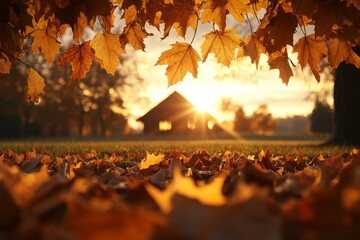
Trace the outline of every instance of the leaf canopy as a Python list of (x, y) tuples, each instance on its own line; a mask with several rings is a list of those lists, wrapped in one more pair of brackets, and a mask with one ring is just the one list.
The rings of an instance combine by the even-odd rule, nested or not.
[[(268, 56), (270, 68), (278, 68), (283, 82), (287, 83), (292, 74), (287, 52), (289, 46), (293, 46), (302, 68), (309, 65), (316, 79), (320, 81), (318, 62), (327, 58), (331, 68), (336, 68), (342, 61), (360, 67), (360, 57), (351, 49), (360, 44), (360, 4), (358, 0), (334, 0), (330, 1), (300, 0), (221, 0), (217, 1), (213, 0), (114, 0), (66, 1), (35, 0), (25, 1), (12, 0), (2, 3), (0, 11), (0, 73), (9, 73), (13, 61), (22, 56), (24, 39), (33, 38), (32, 49), (34, 54), (41, 52), (49, 65), (60, 55), (57, 64), (62, 65), (72, 51), (77, 53), (71, 62), (73, 72), (72, 79), (77, 81), (84, 77), (89, 68), (90, 60), (90, 52), (94, 52), (94, 58), (109, 74), (113, 74), (121, 65), (118, 55), (126, 54), (125, 47), (129, 44), (136, 50), (145, 50), (146, 46), (145, 38), (155, 37), (151, 31), (158, 29), (162, 34), (162, 39), (168, 38), (172, 32), (183, 38), (184, 42), (178, 42), (162, 54), (157, 64), (168, 64), (166, 73), (170, 86), (182, 80), (188, 71), (197, 76), (198, 61), (206, 61), (210, 52), (214, 54), (218, 62), (226, 66), (235, 60), (235, 52), (238, 48), (238, 57), (249, 56), (252, 62), (258, 65), (261, 53)], [(205, 35), (201, 47), (202, 57), (198, 56), (197, 51), (192, 45), (192, 40), (198, 32), (199, 26), (211, 24), (214, 28)], [(73, 42), (63, 51), (59, 51), (62, 46), (61, 37), (69, 27), (73, 34)], [(234, 21), (247, 32), (243, 38), (233, 29)], [(86, 28), (95, 31), (95, 37), (88, 39)], [(297, 31), (304, 34), (298, 41), (294, 42), (294, 35)], [(116, 19), (120, 17), (120, 28), (114, 29)], [(249, 20), (249, 15), (255, 16), (257, 24)], [(194, 30), (193, 36), (188, 36), (188, 27)], [(78, 57), (86, 51), (87, 60)], [(175, 59), (170, 61), (169, 54)], [(80, 67), (77, 63), (86, 63)], [(232, 19), (231, 25), (228, 20)]]

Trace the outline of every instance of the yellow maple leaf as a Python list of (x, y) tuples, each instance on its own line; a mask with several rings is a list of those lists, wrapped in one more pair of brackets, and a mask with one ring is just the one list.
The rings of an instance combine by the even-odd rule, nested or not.
[(187, 72), (192, 72), (193, 77), (197, 78), (197, 73), (198, 63), (201, 59), (199, 55), (193, 47), (187, 43), (176, 42), (175, 44), (172, 44), (172, 48), (168, 50), (163, 52), (155, 65), (168, 65), (166, 70), (166, 74), (168, 78), (168, 87), (175, 84), (183, 79)]
[(258, 68), (259, 61), (260, 59), (261, 53), (265, 53), (264, 54), (267, 52), (265, 47), (262, 42), (258, 40), (257, 36), (255, 34), (251, 34), (253, 35), (247, 37), (244, 41), (245, 44), (244, 49), (244, 54), (250, 57), (253, 64), (255, 61), (256, 65), (256, 68)]
[(340, 38), (334, 38), (330, 44), (328, 48), (328, 59), (330, 67), (335, 68), (343, 61), (354, 65), (358, 68), (360, 68), (360, 58), (352, 49), (351, 43), (347, 40)]
[(126, 24), (128, 24), (136, 20), (138, 16), (137, 15), (137, 9), (135, 5), (132, 5), (130, 6), (124, 10), (124, 14), (123, 14), (122, 18), (124, 18), (126, 22)]
[(269, 58), (268, 63), (270, 67), (270, 69), (278, 69), (279, 71), (279, 77), (282, 79), (283, 83), (288, 84), (290, 77), (293, 76), (293, 72), (290, 66), (287, 53), (286, 51), (282, 52), (278, 51), (273, 53), (272, 53)]
[(34, 53), (41, 52), (46, 60), (49, 64), (52, 64), (56, 55), (59, 54), (61, 45), (56, 39), (57, 37), (57, 31), (56, 26), (50, 23), (49, 24), (49, 20), (44, 20), (44, 17), (43, 17), (34, 25), (35, 29), (31, 34), (34, 38), (34, 40), (32, 46), (32, 50)]
[(320, 81), (319, 68), (318, 64), (327, 54), (327, 50), (326, 41), (325, 37), (315, 37), (315, 34), (311, 34), (311, 35), (300, 38), (297, 44), (295, 45), (294, 46), (293, 50), (294, 52), (298, 52), (298, 59), (302, 69), (303, 69), (308, 63), (311, 69), (311, 70), (318, 82)]
[(230, 13), (234, 18), (236, 21), (240, 22), (240, 23), (245, 21), (244, 15), (242, 14), (245, 14), (249, 12), (252, 12), (252, 6), (250, 2), (250, 0), (249, 1), (239, 0), (228, 0), (226, 6)]
[(79, 45), (77, 44), (71, 46), (67, 48), (65, 52), (62, 55), (57, 62), (58, 66), (63, 66), (67, 63), (69, 62), (70, 63), (72, 67), (72, 71), (71, 80), (76, 81), (81, 79), (85, 77), (86, 73), (88, 73), (92, 64), (93, 58), (94, 60), (94, 55), (90, 46), (90, 42), (88, 41)]
[(181, 172), (180, 167), (176, 167), (174, 171), (173, 180), (167, 187), (163, 192), (150, 184), (146, 184), (145, 187), (148, 192), (152, 198), (156, 201), (159, 206), (164, 213), (170, 213), (173, 207), (172, 204), (172, 199), (175, 194), (179, 194), (188, 198), (197, 200), (201, 203), (205, 205), (217, 206), (221, 206), (226, 204), (226, 197), (222, 193), (222, 187), (225, 180), (225, 176), (221, 175), (213, 180), (209, 183), (201, 186), (197, 186), (192, 178), (182, 176)]
[(10, 68), (11, 70), (12, 63), (8, 57), (7, 56), (7, 55), (1, 52), (0, 53), (0, 73), (6, 74), (10, 73)]
[(241, 40), (241, 36), (237, 34), (235, 29), (228, 29), (223, 32), (215, 30), (203, 36), (206, 38), (201, 47), (202, 56), (203, 58), (203, 62), (205, 62), (207, 58), (209, 53), (214, 53), (216, 58), (217, 58), (218, 62), (226, 66), (230, 65), (231, 61), (235, 59), (235, 49), (240, 47)]
[(144, 39), (152, 34), (148, 34), (145, 29), (141, 27), (141, 25), (137, 22), (132, 22), (125, 27), (120, 37), (121, 41), (121, 44), (124, 50), (125, 48), (125, 44), (130, 43), (136, 51), (140, 49), (144, 51), (145, 49)]
[(119, 54), (124, 53), (124, 51), (120, 44), (119, 35), (114, 34), (110, 33), (98, 33), (90, 43), (90, 46), (93, 48), (95, 52), (95, 56), (100, 60), (100, 66), (106, 70), (109, 73), (113, 75), (115, 72), (120, 62), (119, 58)]
[(225, 0), (209, 0), (204, 3), (204, 4), (202, 8), (203, 10), (202, 18), (201, 19), (202, 23), (210, 23), (212, 22), (216, 23), (220, 30), (220, 31), (224, 31), (226, 26), (226, 17), (227, 11), (226, 7), (227, 1)]
[(31, 68), (29, 68), (28, 76), (27, 78), (27, 82), (26, 97), (32, 101), (34, 102), (38, 100), (40, 95), (44, 95), (44, 89), (45, 87), (44, 78), (37, 73), (36, 71)]
[(154, 165), (158, 165), (159, 164), (163, 161), (164, 157), (164, 154), (160, 154), (156, 155), (154, 154), (150, 154), (148, 151), (147, 154), (146, 158), (142, 159), (139, 165), (140, 170), (148, 169), (150, 167)]

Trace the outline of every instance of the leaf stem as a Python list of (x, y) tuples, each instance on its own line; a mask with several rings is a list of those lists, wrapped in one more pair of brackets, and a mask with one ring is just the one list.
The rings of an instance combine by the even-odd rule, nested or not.
[(22, 60), (16, 57), (10, 53), (5, 50), (0, 48), (0, 52), (2, 52), (6, 54), (8, 56), (18, 61), (23, 64), (29, 68), (31, 68), (31, 66), (27, 63), (26, 63)]
[(196, 26), (194, 30), (194, 34), (190, 43), (191, 46), (195, 38), (197, 31), (199, 23), (199, 17), (196, 23)]
[(252, 36), (253, 34), (253, 30), (251, 22), (247, 13), (245, 15), (248, 23), (250, 27), (251, 33)]

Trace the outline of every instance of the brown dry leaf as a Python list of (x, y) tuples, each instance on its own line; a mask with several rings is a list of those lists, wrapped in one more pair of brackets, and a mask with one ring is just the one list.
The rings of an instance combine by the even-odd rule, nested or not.
[(344, 10), (345, 7), (343, 2), (338, 1), (325, 1), (321, 2), (316, 2), (319, 4), (318, 13), (317, 11), (313, 18), (315, 21), (315, 35), (318, 36), (323, 36), (324, 34), (328, 34), (333, 28), (334, 27), (340, 27), (342, 26), (345, 19), (345, 15)]
[(158, 165), (159, 164), (163, 161), (164, 157), (164, 154), (160, 154), (156, 155), (155, 154), (151, 154), (148, 152), (145, 154), (147, 155), (146, 158), (142, 159), (139, 165), (140, 170), (148, 169), (150, 167), (154, 165)]
[(227, 7), (226, 9), (227, 0), (209, 0), (204, 3), (203, 8), (202, 6), (203, 11), (201, 19), (202, 23), (209, 23), (213, 22), (216, 23), (222, 33), (225, 30), (226, 26), (226, 21)]
[(34, 40), (32, 46), (32, 50), (34, 53), (41, 52), (44, 56), (45, 60), (46, 58), (47, 63), (52, 64), (56, 55), (60, 53), (60, 50), (61, 44), (56, 40), (57, 36), (57, 30), (56, 26), (50, 23), (49, 20), (44, 20), (44, 17), (43, 17), (34, 25), (35, 29), (31, 34), (34, 38)]
[(136, 20), (138, 16), (137, 13), (137, 9), (135, 5), (132, 5), (130, 6), (124, 10), (124, 13), (122, 17), (123, 18), (125, 19), (127, 25)]
[(90, 70), (94, 57), (94, 55), (90, 46), (90, 42), (88, 41), (79, 45), (75, 44), (67, 48), (66, 50), (61, 56), (57, 62), (58, 65), (62, 67), (67, 63), (70, 63), (72, 67), (72, 71), (71, 78), (72, 81), (77, 81), (85, 77), (85, 76)]
[(178, 35), (185, 38), (186, 32), (188, 27), (195, 29), (197, 24), (198, 18), (198, 10), (195, 5), (193, 0), (185, 0), (183, 1), (175, 1), (173, 5), (171, 5), (167, 8), (162, 11), (161, 19), (165, 24), (164, 30), (163, 39), (169, 35), (171, 28), (175, 29)]
[(360, 68), (360, 57), (352, 50), (351, 43), (348, 41), (344, 39), (340, 38), (334, 38), (330, 44), (328, 48), (328, 59), (330, 67), (335, 68), (343, 61), (354, 65), (358, 68)]
[(31, 68), (29, 68), (28, 76), (27, 79), (26, 98), (27, 98), (34, 102), (38, 101), (40, 95), (44, 95), (44, 90), (45, 86), (44, 79), (41, 75)]
[(145, 49), (144, 39), (147, 37), (153, 35), (148, 33), (147, 33), (145, 29), (137, 22), (132, 22), (125, 27), (122, 34), (120, 36), (122, 48), (125, 49), (125, 46), (128, 42), (132, 45), (135, 50), (139, 50), (140, 49), (144, 51)]
[(270, 69), (278, 69), (279, 71), (279, 77), (282, 79), (283, 83), (288, 84), (290, 77), (294, 76), (293, 75), (293, 72), (290, 66), (288, 56), (286, 51), (283, 53), (282, 53), (278, 51), (273, 53), (272, 53), (269, 58), (268, 63), (270, 67)]
[(258, 40), (257, 36), (255, 34), (251, 34), (253, 35), (247, 37), (244, 41), (245, 45), (243, 48), (244, 48), (244, 54), (250, 57), (252, 63), (256, 62), (256, 68), (258, 68), (258, 66), (260, 58), (261, 53), (265, 54), (267, 52), (265, 47), (262, 42)]
[(294, 46), (293, 50), (298, 53), (298, 60), (303, 70), (308, 63), (311, 69), (311, 70), (318, 82), (320, 81), (319, 68), (319, 64), (322, 59), (326, 57), (327, 53), (327, 50), (326, 41), (325, 37), (315, 37), (315, 34), (311, 34), (311, 35), (300, 38), (297, 44), (295, 45)]
[(284, 13), (283, 11), (279, 11), (276, 16), (271, 19), (271, 23), (268, 23), (264, 29), (259, 29), (257, 32), (259, 40), (264, 36), (264, 44), (270, 54), (277, 51), (281, 51), (287, 45), (293, 45), (293, 35), (297, 26), (297, 18), (291, 13)]
[(159, 206), (164, 213), (169, 213), (173, 208), (172, 199), (175, 194), (179, 194), (186, 197), (191, 199), (195, 199), (205, 205), (220, 206), (225, 204), (226, 200), (225, 196), (222, 193), (222, 187), (225, 180), (225, 176), (221, 175), (216, 178), (211, 181), (213, 182), (201, 186), (197, 186), (192, 178), (182, 176), (180, 167), (179, 166), (175, 168), (173, 180), (167, 187), (163, 192), (150, 184), (146, 184), (145, 187), (146, 189)]
[(351, 4), (355, 5), (353, 6), (359, 10), (360, 10), (360, 0), (346, 0), (347, 7), (348, 6), (350, 6)]
[(226, 66), (230, 65), (231, 61), (235, 59), (235, 49), (240, 47), (241, 40), (241, 36), (237, 34), (235, 29), (228, 29), (223, 32), (217, 31), (213, 31), (203, 36), (206, 38), (201, 47), (202, 56), (203, 58), (203, 62), (205, 62), (209, 54), (210, 53), (214, 53), (215, 57), (217, 58), (218, 62)]
[(115, 72), (120, 62), (119, 58), (119, 54), (124, 53), (124, 49), (121, 46), (119, 38), (119, 35), (114, 34), (110, 33), (97, 33), (94, 38), (95, 39), (91, 40), (90, 45), (95, 51), (95, 55), (100, 61), (100, 66), (108, 72), (109, 74), (114, 75)]
[(7, 55), (1, 52), (0, 53), (0, 73), (6, 74), (10, 73), (10, 68), (11, 70), (12, 63), (8, 57), (7, 56)]
[(197, 78), (197, 73), (198, 63), (201, 59), (199, 55), (193, 47), (187, 43), (175, 42), (177, 43), (173, 44), (171, 49), (163, 52), (155, 65), (169, 65), (166, 69), (166, 74), (168, 78), (168, 86), (173, 85), (182, 80), (185, 76), (187, 72), (191, 72), (194, 78)]

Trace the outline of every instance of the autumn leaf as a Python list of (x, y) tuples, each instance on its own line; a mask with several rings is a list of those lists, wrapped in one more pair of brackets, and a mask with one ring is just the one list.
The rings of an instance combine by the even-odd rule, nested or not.
[(252, 11), (252, 5), (253, 3), (249, 0), (250, 1), (236, 0), (228, 0), (226, 6), (230, 13), (234, 18), (237, 21), (241, 23), (245, 21), (244, 14), (245, 14)]
[(208, 23), (212, 22), (216, 23), (220, 30), (220, 31), (224, 31), (226, 26), (226, 14), (227, 10), (226, 7), (227, 1), (225, 0), (209, 0), (204, 3), (203, 8), (203, 12), (201, 20), (204, 23)]
[(235, 59), (235, 49), (240, 47), (241, 40), (241, 36), (237, 34), (235, 29), (228, 29), (223, 32), (217, 31), (213, 31), (203, 36), (206, 38), (201, 47), (202, 56), (203, 58), (203, 62), (205, 62), (207, 58), (209, 53), (214, 53), (216, 58), (217, 58), (218, 62), (226, 66), (230, 65), (231, 61)]
[(113, 75), (115, 72), (120, 62), (119, 58), (119, 54), (124, 53), (124, 49), (122, 49), (119, 38), (119, 35), (114, 34), (110, 33), (98, 33), (98, 35), (97, 33), (92, 41), (91, 39), (90, 45), (95, 51), (95, 55), (100, 61), (100, 66), (106, 70), (109, 74)]
[(194, 78), (197, 78), (197, 73), (198, 63), (201, 59), (198, 53), (192, 47), (192, 46), (186, 43), (177, 42), (174, 44), (172, 44), (172, 48), (168, 50), (163, 52), (155, 65), (169, 65), (166, 69), (166, 74), (168, 78), (168, 86), (173, 85), (182, 80), (185, 76), (187, 72), (191, 72)]
[(284, 13), (283, 11), (279, 11), (276, 16), (273, 17), (271, 23), (267, 24), (265, 28), (257, 30), (258, 39), (264, 38), (263, 42), (267, 50), (270, 54), (274, 52), (279, 51), (287, 45), (293, 45), (293, 35), (297, 26), (297, 19), (293, 14), (289, 13)]
[(283, 83), (288, 84), (290, 77), (294, 76), (291, 68), (289, 62), (288, 56), (286, 51), (283, 53), (278, 51), (276, 52), (272, 53), (269, 58), (268, 63), (270, 67), (270, 69), (278, 69), (279, 71), (279, 77), (282, 79)]
[(318, 82), (320, 81), (319, 68), (318, 64), (320, 63), (321, 59), (323, 59), (327, 54), (327, 50), (326, 41), (325, 37), (315, 37), (315, 34), (311, 34), (311, 35), (300, 38), (297, 44), (293, 47), (294, 52), (298, 52), (298, 60), (303, 70), (308, 63), (311, 69), (311, 70)]
[(56, 40), (57, 35), (57, 31), (56, 26), (50, 23), (42, 17), (36, 24), (36, 27), (32, 34), (31, 34), (34, 38), (33, 44), (32, 45), (32, 49), (34, 53), (41, 52), (46, 60), (49, 64), (52, 64), (56, 55), (60, 53), (60, 48), (61, 44)]
[(226, 204), (226, 199), (222, 192), (222, 187), (225, 180), (225, 176), (221, 175), (210, 183), (202, 186), (196, 186), (194, 180), (191, 178), (182, 176), (181, 171), (179, 166), (177, 166), (174, 172), (173, 179), (170, 185), (168, 185), (165, 191), (159, 190), (150, 184), (145, 185), (146, 189), (152, 197), (158, 204), (164, 213), (169, 213), (172, 209), (172, 199), (176, 193), (187, 197), (191, 199), (195, 199), (202, 203), (202, 204), (214, 206), (220, 206)]
[(164, 159), (164, 155), (162, 154), (154, 155), (156, 154), (151, 154), (148, 152), (147, 151), (146, 158), (142, 159), (139, 165), (141, 171), (142, 170), (147, 169), (152, 166), (160, 164), (163, 160)]
[(36, 71), (31, 68), (29, 68), (28, 76), (27, 78), (27, 82), (26, 97), (32, 101), (34, 102), (38, 100), (40, 95), (44, 95), (44, 89), (45, 87), (44, 78), (37, 73)]
[(92, 64), (93, 58), (94, 60), (94, 55), (90, 46), (90, 42), (88, 41), (79, 45), (75, 44), (67, 48), (66, 50), (61, 56), (57, 62), (58, 65), (62, 67), (67, 63), (69, 62), (70, 63), (72, 67), (72, 71), (71, 80), (76, 81), (77, 81), (85, 77), (86, 73), (88, 73)]
[(0, 73), (6, 74), (10, 73), (10, 68), (11, 70), (12, 63), (8, 57), (7, 56), (7, 55), (1, 52), (0, 53)]
[(314, 15), (315, 25), (315, 35), (318, 36), (323, 36), (324, 34), (328, 34), (333, 28), (336, 24), (338, 27), (343, 25), (343, 22), (345, 18), (344, 9), (344, 4), (339, 1), (330, 2), (326, 1), (323, 2), (318, 2), (319, 4), (318, 12)]
[(358, 68), (360, 68), (360, 57), (352, 50), (351, 43), (348, 41), (344, 39), (340, 38), (335, 38), (330, 44), (328, 48), (328, 59), (330, 67), (335, 68), (343, 61), (347, 62), (345, 63), (350, 63), (354, 65)]
[(125, 44), (129, 43), (132, 45), (135, 50), (139, 50), (140, 49), (144, 51), (145, 49), (144, 39), (147, 37), (153, 35), (148, 33), (147, 33), (145, 29), (141, 27), (141, 26), (138, 22), (134, 22), (130, 24), (129, 24), (124, 28), (123, 32), (120, 36), (121, 44), (123, 49), (125, 49)]
[(195, 29), (197, 24), (198, 18), (198, 10), (192, 0), (185, 0), (183, 1), (175, 1), (173, 5), (170, 5), (162, 11), (161, 19), (165, 24), (164, 30), (163, 39), (169, 35), (171, 28), (175, 29), (178, 35), (185, 38), (186, 32), (188, 27)]
[(253, 64), (255, 62), (257, 69), (259, 62), (261, 53), (265, 53), (264, 54), (267, 52), (265, 47), (262, 43), (262, 42), (258, 40), (256, 35), (255, 34), (251, 34), (253, 35), (247, 37), (244, 41), (245, 45), (243, 48), (244, 48), (244, 54), (250, 57)]
[(80, 13), (78, 17), (77, 16), (77, 21), (75, 25), (74, 24), (73, 33), (73, 40), (79, 44), (82, 39), (82, 38), (84, 30), (88, 25), (88, 21), (87, 17), (84, 13), (80, 11)]

